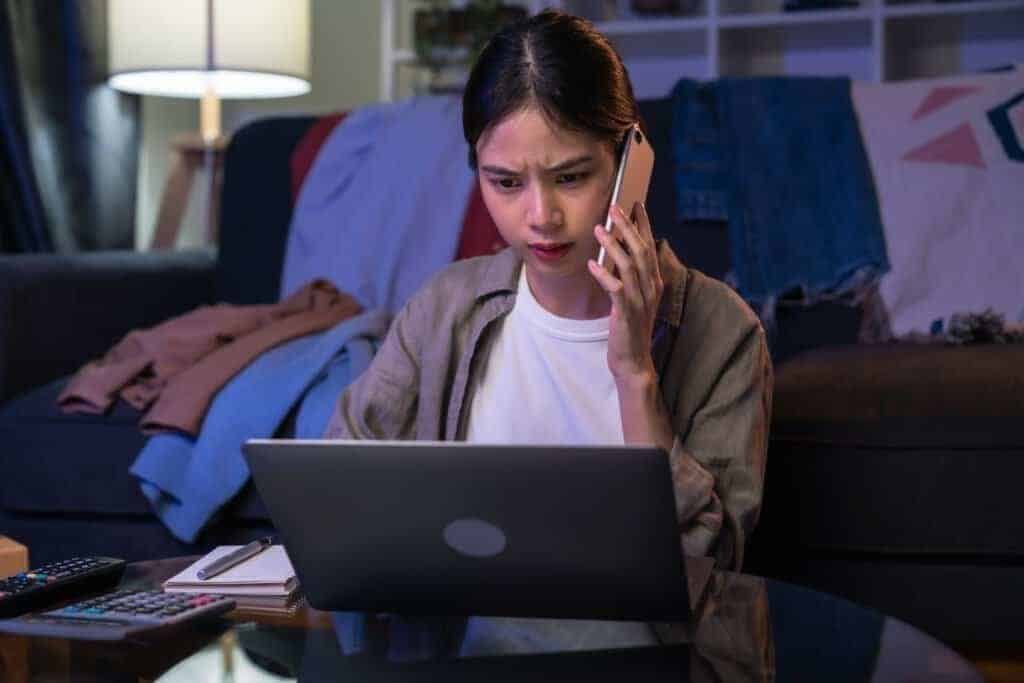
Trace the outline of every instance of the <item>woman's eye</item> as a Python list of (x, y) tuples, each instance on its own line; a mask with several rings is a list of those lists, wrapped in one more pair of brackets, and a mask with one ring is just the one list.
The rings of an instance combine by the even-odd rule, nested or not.
[(517, 179), (511, 178), (500, 178), (492, 181), (493, 184), (500, 189), (505, 190), (510, 190), (518, 188), (521, 182)]

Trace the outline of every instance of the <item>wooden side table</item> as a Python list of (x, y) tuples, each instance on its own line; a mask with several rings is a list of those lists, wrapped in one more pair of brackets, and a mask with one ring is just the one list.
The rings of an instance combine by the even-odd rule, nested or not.
[[(0, 680), (7, 681), (11, 683), (21, 683), (29, 680), (29, 671), (27, 641), (19, 642), (12, 641), (8, 647), (0, 643)], [(8, 537), (0, 536), (0, 577), (5, 577), (28, 570), (28, 552), (27, 548)]]
[(211, 143), (206, 143), (198, 133), (185, 133), (174, 138), (172, 144), (175, 154), (173, 165), (167, 179), (160, 203), (156, 227), (150, 249), (171, 249), (175, 247), (181, 231), (181, 226), (198, 172), (202, 169), (206, 169), (205, 186), (200, 189), (205, 193), (204, 209), (206, 225), (205, 240), (210, 244), (215, 244), (217, 240), (220, 196), (220, 189), (222, 181), (224, 152), (230, 138), (220, 135)]
[(28, 549), (7, 536), (0, 536), (0, 577), (6, 577), (24, 571), (28, 569)]

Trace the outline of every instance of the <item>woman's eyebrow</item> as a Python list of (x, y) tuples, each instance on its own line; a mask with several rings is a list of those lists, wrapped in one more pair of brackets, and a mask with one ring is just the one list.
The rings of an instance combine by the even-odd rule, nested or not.
[(593, 157), (589, 155), (584, 155), (575, 157), (560, 163), (548, 169), (549, 172), (556, 172), (565, 171), (593, 160)]
[[(582, 155), (559, 163), (547, 169), (548, 172), (561, 172), (589, 162), (593, 161), (593, 157), (589, 155)], [(518, 176), (519, 172), (498, 166), (490, 165), (485, 165), (480, 167), (481, 170), (494, 175), (505, 176)]]
[(489, 165), (485, 165), (480, 167), (481, 170), (494, 175), (507, 176), (514, 176), (518, 175), (518, 172), (498, 166)]

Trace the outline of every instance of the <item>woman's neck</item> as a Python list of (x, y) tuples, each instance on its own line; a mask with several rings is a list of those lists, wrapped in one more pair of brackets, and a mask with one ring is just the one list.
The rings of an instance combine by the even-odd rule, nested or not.
[(553, 315), (571, 319), (594, 319), (609, 316), (612, 303), (608, 295), (588, 272), (572, 277), (545, 275), (534, 272), (527, 268), (526, 275), (530, 290), (540, 306)]

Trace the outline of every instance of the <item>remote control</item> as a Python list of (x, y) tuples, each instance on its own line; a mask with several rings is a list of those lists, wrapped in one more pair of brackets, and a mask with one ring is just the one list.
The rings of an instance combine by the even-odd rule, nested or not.
[(10, 620), (0, 620), (0, 632), (11, 634), (98, 641), (116, 641), (143, 634), (149, 635), (220, 615), (233, 609), (236, 602), (224, 596), (204, 594), (166, 593), (159, 591), (138, 591), (122, 590), (80, 601), (48, 611), (31, 613)]
[(97, 592), (117, 585), (127, 565), (124, 560), (105, 557), (76, 557), (51, 563), (0, 580), (0, 618), (7, 618), (42, 609), (64, 599), (69, 599), (91, 592)]

